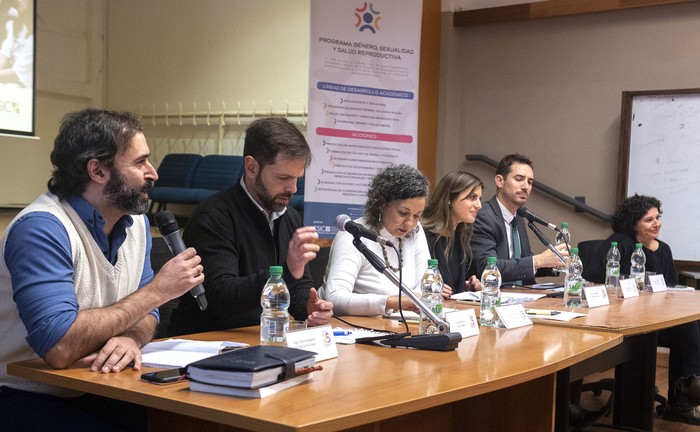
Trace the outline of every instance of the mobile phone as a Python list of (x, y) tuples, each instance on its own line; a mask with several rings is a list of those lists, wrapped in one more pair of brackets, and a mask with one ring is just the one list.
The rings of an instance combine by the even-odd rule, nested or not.
[(141, 374), (141, 380), (160, 385), (175, 383), (186, 379), (186, 368), (174, 368), (176, 369), (171, 369)]

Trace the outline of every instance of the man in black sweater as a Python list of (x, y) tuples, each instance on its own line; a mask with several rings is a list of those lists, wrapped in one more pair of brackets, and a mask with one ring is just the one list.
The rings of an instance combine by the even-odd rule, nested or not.
[(240, 182), (202, 202), (190, 217), (183, 236), (186, 244), (195, 248), (202, 259), (206, 277), (204, 283), (209, 306), (203, 313), (189, 294), (181, 297), (179, 305), (173, 312), (168, 334), (173, 335), (259, 325), (262, 311), (260, 300), (270, 265), (284, 266), (283, 276), (291, 295), (290, 313), (296, 320), (307, 320), (309, 325), (326, 325), (332, 316), (332, 304), (318, 298), (307, 264), (315, 257), (320, 248), (315, 243), (318, 237), (314, 227), (303, 227), (299, 213), (287, 204), (296, 190), (297, 179), (302, 176), (311, 159), (311, 151), (303, 135), (294, 125), (284, 118), (263, 118), (252, 123), (246, 131), (244, 150), (244, 174)]

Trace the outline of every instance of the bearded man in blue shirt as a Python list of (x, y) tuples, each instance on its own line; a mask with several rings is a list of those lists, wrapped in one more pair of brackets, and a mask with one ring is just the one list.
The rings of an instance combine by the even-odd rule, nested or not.
[(67, 430), (146, 430), (145, 408), (91, 395), (82, 395), (60, 388), (7, 375), (7, 363), (41, 357), (53, 368), (88, 367), (95, 373), (118, 373), (131, 365), (138, 370), (141, 366), (141, 347), (152, 339), (159, 319), (158, 306), (186, 292), (204, 280), (201, 260), (193, 249), (187, 249), (165, 264), (156, 277), (150, 263), (151, 238), (149, 224), (145, 214), (149, 191), (158, 176), (148, 159), (150, 154), (140, 119), (132, 114), (89, 109), (69, 114), (63, 120), (50, 158), (54, 168), (47, 191), (21, 212), (10, 224), (0, 243), (0, 407), (3, 426), (11, 430)]

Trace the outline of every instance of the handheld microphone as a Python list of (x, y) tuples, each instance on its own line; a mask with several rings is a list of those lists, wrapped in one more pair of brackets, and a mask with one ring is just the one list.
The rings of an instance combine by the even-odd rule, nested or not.
[[(159, 231), (162, 235), (170, 250), (173, 255), (177, 255), (186, 249), (186, 247), (182, 239), (176, 219), (171, 212), (167, 210), (163, 210), (155, 215), (155, 221)], [(202, 284), (198, 284), (190, 290), (190, 294), (194, 297), (201, 311), (206, 310), (208, 305), (205, 295), (205, 291)]]
[(517, 215), (526, 219), (530, 222), (536, 222), (549, 228), (556, 231), (559, 231), (559, 228), (555, 225), (538, 216), (523, 206), (517, 209)]
[(353, 222), (349, 216), (345, 214), (341, 214), (336, 217), (336, 228), (340, 231), (346, 231), (356, 237), (363, 237), (381, 244), (385, 246), (394, 247), (394, 244), (390, 241), (376, 234), (360, 224)]

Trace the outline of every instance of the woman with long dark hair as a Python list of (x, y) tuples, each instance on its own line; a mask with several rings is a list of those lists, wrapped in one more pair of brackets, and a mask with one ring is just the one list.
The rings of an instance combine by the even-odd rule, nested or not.
[(473, 174), (462, 171), (453, 171), (443, 177), (431, 195), (423, 215), (422, 222), (431, 256), (437, 259), (444, 283), (455, 293), (469, 291), (480, 290), (480, 282), (472, 265), (472, 252), (470, 246), (470, 241), (472, 234), (472, 225), (481, 206), (481, 199), (484, 186), (483, 182)]

